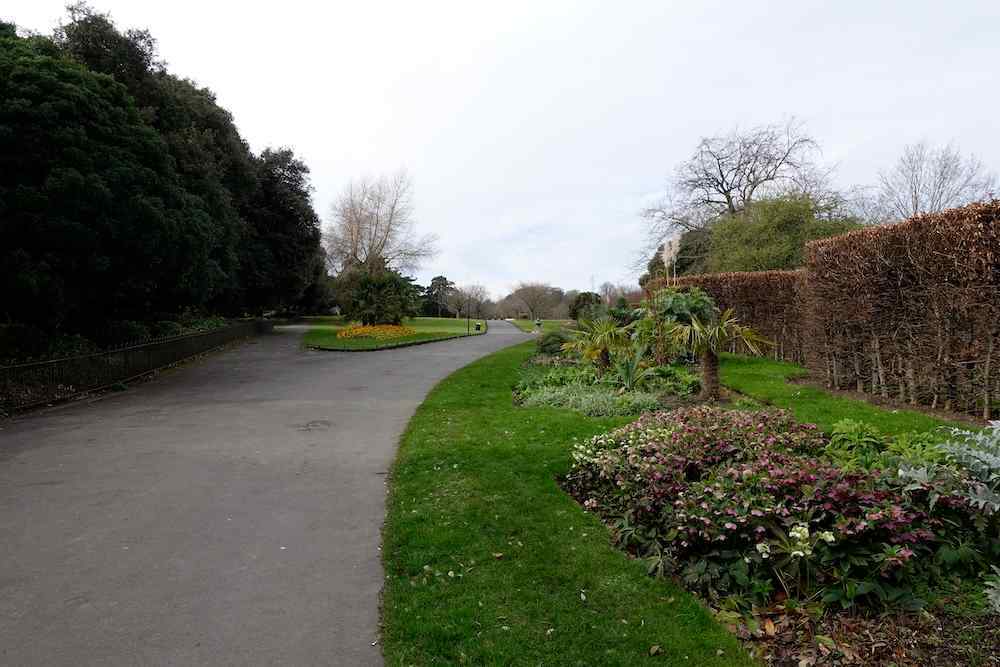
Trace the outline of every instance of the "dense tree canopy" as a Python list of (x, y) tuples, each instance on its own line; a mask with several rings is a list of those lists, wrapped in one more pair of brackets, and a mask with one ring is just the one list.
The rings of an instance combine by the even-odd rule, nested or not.
[(448, 300), (449, 296), (456, 286), (443, 275), (433, 277), (431, 282), (424, 290), (423, 295), (424, 299), (423, 308), (424, 315), (441, 317), (448, 312)]
[(803, 264), (805, 242), (812, 240), (834, 236), (857, 228), (861, 225), (851, 218), (833, 218), (819, 216), (816, 205), (810, 198), (802, 196), (789, 196), (763, 199), (752, 203), (739, 215), (722, 217), (711, 226), (710, 246), (707, 267), (710, 272), (739, 271), (754, 271), (797, 268)]
[(119, 31), (107, 16), (77, 4), (53, 37), (18, 37), (12, 25), (0, 25), (0, 283), (5, 297), (0, 314), (5, 322), (89, 334), (113, 320), (155, 320), (193, 309), (236, 314), (328, 302), (318, 217), (312, 207), (307, 167), (288, 149), (267, 150), (255, 157), (239, 133), (229, 112), (218, 105), (212, 92), (168, 72), (157, 56), (155, 38), (146, 30)]
[(198, 200), (183, 188), (161, 136), (143, 121), (125, 88), (110, 77), (92, 72), (61, 54), (50, 41), (40, 38), (23, 39), (8, 34), (0, 39), (0, 240), (5, 320), (51, 327), (84, 325), (113, 311), (127, 318), (141, 313), (170, 311), (206, 300), (211, 286), (205, 270), (211, 247), (211, 219)]
[(592, 307), (604, 303), (602, 298), (598, 293), (587, 291), (576, 293), (568, 308), (568, 314), (571, 319), (578, 319), (585, 314)]
[(318, 217), (311, 204), (307, 167), (289, 149), (273, 150), (264, 150), (257, 162), (258, 185), (250, 202), (247, 234), (243, 246), (241, 286), (246, 293), (244, 303), (250, 310), (267, 310), (298, 300), (315, 279), (316, 267), (324, 265), (325, 260), (320, 248), (321, 235)]
[(347, 319), (361, 321), (364, 325), (387, 324), (400, 324), (403, 319), (419, 314), (420, 289), (413, 284), (413, 279), (389, 269), (373, 273), (366, 270), (355, 269), (349, 272), (351, 279), (349, 285), (345, 282), (344, 286), (349, 288), (349, 297), (342, 308), (342, 312)]

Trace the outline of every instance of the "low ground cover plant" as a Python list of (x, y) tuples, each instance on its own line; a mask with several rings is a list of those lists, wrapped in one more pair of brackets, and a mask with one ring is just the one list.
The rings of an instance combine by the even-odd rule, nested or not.
[(594, 365), (549, 355), (536, 356), (522, 369), (514, 390), (515, 402), (526, 407), (546, 406), (572, 409), (590, 416), (629, 416), (662, 409), (666, 399), (689, 397), (698, 392), (699, 384), (697, 376), (687, 366), (645, 366), (641, 349), (628, 356), (616, 357), (610, 368), (599, 375)]
[(863, 614), (921, 609), (937, 591), (961, 579), (982, 581), (986, 600), (1000, 598), (1000, 583), (989, 566), (1000, 557), (997, 492), (1000, 479), (1000, 424), (984, 432), (952, 431), (947, 436), (887, 438), (859, 424), (842, 423), (829, 438), (813, 425), (798, 423), (782, 410), (746, 411), (700, 406), (644, 415), (635, 422), (577, 445), (564, 488), (611, 526), (618, 546), (645, 560), (651, 573), (677, 577), (717, 608), (742, 620), (749, 632), (760, 632), (768, 611), (778, 606), (784, 614), (805, 612), (815, 620), (838, 613)]

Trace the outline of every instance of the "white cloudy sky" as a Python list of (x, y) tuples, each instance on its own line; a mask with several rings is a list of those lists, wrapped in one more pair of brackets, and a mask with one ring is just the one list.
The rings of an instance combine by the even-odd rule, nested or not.
[[(498, 296), (519, 280), (543, 280), (571, 289), (634, 280), (631, 263), (644, 238), (637, 211), (660, 191), (675, 165), (691, 153), (699, 137), (794, 116), (804, 121), (843, 184), (870, 183), (895, 159), (904, 144), (924, 139), (939, 143), (953, 142), (983, 159), (994, 170), (1000, 167), (999, 2), (995, 0), (876, 0), (732, 2), (606, 1), (413, 2), (284, 0), (280, 2), (91, 0), (96, 9), (110, 12), (120, 27), (150, 27), (171, 70), (214, 90), (254, 149), (290, 145), (312, 167), (316, 208), (326, 220), (332, 200), (350, 178), (407, 168), (415, 182), (419, 226), (442, 237), (440, 256), (417, 275), (424, 281), (439, 272), (460, 283), (484, 283)], [(26, 28), (49, 33), (63, 14), (63, 0), (5, 0), (0, 15)]]

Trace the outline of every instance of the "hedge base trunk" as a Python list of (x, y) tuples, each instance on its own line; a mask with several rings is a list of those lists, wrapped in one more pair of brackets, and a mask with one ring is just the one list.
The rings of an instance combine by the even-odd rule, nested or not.
[(701, 356), (701, 366), (702, 386), (700, 398), (706, 401), (718, 401), (720, 397), (719, 374), (719, 359), (717, 353), (712, 350), (705, 350)]

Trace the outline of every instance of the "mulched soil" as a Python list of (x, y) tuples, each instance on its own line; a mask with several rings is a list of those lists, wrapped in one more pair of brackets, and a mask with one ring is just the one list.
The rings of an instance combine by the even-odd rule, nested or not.
[(800, 667), (852, 665), (893, 666), (1000, 666), (1000, 615), (961, 616), (940, 612), (909, 615), (889, 615), (865, 618), (843, 614), (827, 616), (816, 622), (804, 615), (798, 617), (786, 614), (764, 619), (755, 637), (742, 625), (735, 629), (749, 651), (767, 665)]

